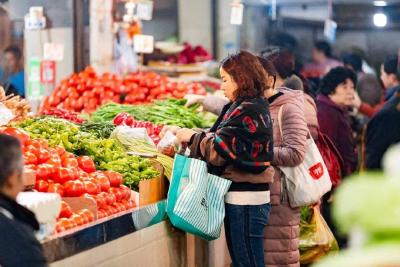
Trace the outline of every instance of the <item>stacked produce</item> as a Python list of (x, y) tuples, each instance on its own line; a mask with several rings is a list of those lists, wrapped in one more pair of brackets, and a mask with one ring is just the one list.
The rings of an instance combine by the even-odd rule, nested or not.
[(113, 122), (115, 126), (128, 126), (134, 128), (145, 128), (147, 132), (147, 133), (154, 143), (156, 145), (159, 143), (160, 139), (159, 135), (163, 127), (163, 125), (155, 125), (150, 122), (136, 121), (130, 114), (123, 112), (121, 113), (120, 113), (114, 118)]
[(175, 82), (165, 76), (162, 76), (152, 72), (140, 72), (129, 74), (122, 78), (110, 73), (105, 73), (99, 76), (91, 67), (87, 67), (84, 71), (73, 75), (63, 81), (56, 87), (51, 96), (45, 98), (40, 108), (40, 112), (53, 108), (60, 108), (72, 111), (87, 113), (92, 113), (96, 108), (109, 102), (135, 104), (149, 103), (155, 99), (178, 98), (183, 98), (187, 93), (206, 94), (205, 88), (200, 83), (191, 83)]
[[(84, 197), (93, 199), (97, 204), (99, 218), (107, 216), (135, 207), (135, 203), (131, 199), (131, 191), (127, 186), (122, 185), (123, 179), (122, 175), (116, 172), (110, 171), (98, 171), (92, 158), (87, 156), (83, 156), (77, 157), (66, 151), (63, 147), (59, 146), (50, 147), (48, 142), (43, 139), (31, 139), (27, 133), (21, 130), (12, 127), (8, 127), (2, 130), (2, 134), (7, 134), (15, 137), (19, 139), (22, 145), (25, 168), (32, 170), (36, 176), (35, 189), (40, 192), (57, 193), (62, 197)], [(89, 215), (86, 211), (79, 212), (75, 214), (65, 212), (65, 208), (63, 208), (60, 215), (60, 220), (57, 226), (57, 230), (72, 228), (66, 225), (78, 226), (93, 221), (94, 217)]]
[(11, 110), (14, 116), (14, 121), (18, 121), (28, 117), (28, 114), (31, 110), (31, 108), (27, 101), (19, 96), (9, 95), (7, 97), (3, 87), (0, 86), (0, 103), (10, 110)]
[(80, 117), (78, 113), (69, 111), (62, 109), (52, 108), (44, 111), (42, 111), (42, 115), (52, 116), (68, 120), (69, 121), (79, 124), (83, 123), (86, 121), (84, 119)]
[[(98, 134), (93, 134), (87, 125), (83, 125), (81, 130), (77, 125), (65, 120), (51, 117), (38, 117), (32, 119), (26, 120), (17, 125), (28, 132), (32, 138), (42, 138), (48, 140), (50, 147), (60, 146), (64, 148), (69, 152), (79, 155), (84, 155), (92, 157), (96, 165), (100, 170), (104, 170), (117, 172), (123, 175), (124, 184), (132, 188), (137, 189), (140, 180), (153, 178), (160, 174), (152, 167), (149, 160), (134, 156), (128, 156), (122, 145), (115, 139), (98, 138)], [(101, 133), (102, 136), (109, 135), (109, 133)]]
[(184, 46), (184, 50), (177, 55), (172, 56), (167, 60), (172, 63), (185, 64), (190, 64), (207, 61), (212, 59), (212, 57), (209, 53), (204, 47), (200, 45), (193, 47), (192, 46), (192, 45), (185, 41)]
[(174, 125), (189, 128), (205, 128), (212, 125), (212, 120), (210, 121), (205, 120), (197, 110), (198, 106), (196, 105), (189, 108), (185, 107), (186, 100), (176, 100), (171, 99), (167, 100), (154, 102), (152, 105), (143, 106), (121, 105), (113, 103), (105, 105), (92, 114), (92, 120), (96, 122), (111, 122), (119, 114), (124, 112), (133, 116), (136, 120), (143, 121), (148, 121), (155, 124)]
[(73, 228), (79, 226), (92, 222), (95, 220), (95, 215), (90, 210), (86, 209), (79, 210), (78, 212), (74, 213), (69, 205), (64, 201), (60, 202), (62, 204), (60, 213), (56, 225), (56, 232), (58, 232), (59, 233)]

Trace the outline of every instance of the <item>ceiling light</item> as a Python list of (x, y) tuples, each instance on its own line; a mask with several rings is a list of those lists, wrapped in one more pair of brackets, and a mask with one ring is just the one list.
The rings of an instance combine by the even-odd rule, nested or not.
[(387, 23), (387, 16), (385, 14), (381, 13), (376, 13), (375, 15), (374, 13), (373, 19), (374, 25), (377, 27), (385, 27)]
[(375, 1), (373, 2), (374, 6), (387, 6), (387, 5), (386, 1)]

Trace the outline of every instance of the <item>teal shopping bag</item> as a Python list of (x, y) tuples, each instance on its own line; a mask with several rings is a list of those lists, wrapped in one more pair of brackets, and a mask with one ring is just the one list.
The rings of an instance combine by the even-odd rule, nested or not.
[(175, 227), (203, 238), (210, 241), (219, 238), (225, 214), (224, 198), (232, 182), (212, 174), (207, 173), (207, 165), (204, 161), (179, 155), (175, 156), (171, 182), (167, 200), (167, 213), (171, 222)]

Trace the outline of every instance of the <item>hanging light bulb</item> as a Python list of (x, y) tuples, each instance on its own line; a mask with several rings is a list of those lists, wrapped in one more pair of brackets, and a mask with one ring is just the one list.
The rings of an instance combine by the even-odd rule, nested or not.
[(385, 27), (387, 24), (387, 16), (383, 13), (376, 13), (375, 15), (374, 13), (373, 19), (374, 25), (377, 27)]

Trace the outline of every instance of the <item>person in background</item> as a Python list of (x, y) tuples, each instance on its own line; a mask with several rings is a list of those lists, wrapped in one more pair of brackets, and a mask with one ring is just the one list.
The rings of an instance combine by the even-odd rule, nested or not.
[(0, 242), (0, 266), (7, 267), (33, 266), (31, 267), (47, 266), (46, 261), (43, 255), (42, 248), (38, 241), (34, 235), (34, 231), (39, 229), (39, 224), (32, 212), (17, 203), (16, 200), (18, 193), (24, 189), (22, 173), (23, 173), (23, 163), (22, 152), (20, 143), (16, 138), (6, 135), (0, 134), (0, 231), (1, 235)]
[(23, 67), (22, 57), (22, 53), (20, 49), (16, 46), (8, 46), (4, 51), (4, 70), (0, 74), (0, 84), (4, 86), (6, 92), (12, 91), (16, 91), (17, 94), (25, 98), (24, 72)]
[(382, 160), (383, 156), (389, 147), (392, 145), (400, 142), (400, 87), (395, 94), (371, 120), (368, 124), (366, 138), (366, 169), (371, 170), (382, 170)]
[[(264, 246), (266, 266), (299, 266), (300, 255), (298, 247), (299, 241), (300, 210), (289, 206), (287, 192), (282, 189), (282, 182), (283, 176), (278, 166), (295, 166), (299, 164), (304, 160), (306, 140), (308, 135), (306, 118), (304, 113), (305, 107), (304, 92), (283, 87), (284, 80), (283, 79), (293, 71), (283, 72), (282, 65), (292, 66), (283, 62), (278, 65), (280, 53), (281, 52), (277, 51), (259, 59), (262, 63), (264, 67), (268, 67), (269, 59), (279, 69), (276, 83), (274, 88), (267, 90), (265, 95), (270, 103), (270, 111), (273, 122), (274, 150), (274, 156), (272, 164), (275, 170), (274, 182), (271, 185), (271, 204), (272, 206), (269, 223), (264, 232)], [(277, 117), (281, 108), (282, 114), (281, 120)], [(283, 130), (281, 135), (280, 126)]]
[(343, 67), (338, 67), (333, 69), (321, 80), (320, 93), (317, 97), (318, 120), (321, 132), (327, 135), (335, 145), (342, 157), (345, 165), (343, 171), (344, 176), (350, 175), (356, 170), (358, 162), (357, 155), (357, 151), (352, 133), (348, 111), (348, 107), (351, 106), (355, 92), (355, 86), (357, 82), (356, 74), (352, 71)]
[(199, 151), (199, 155), (193, 155), (201, 158), (208, 163), (208, 172), (232, 181), (229, 191), (225, 197), (225, 228), (226, 240), (234, 267), (246, 266), (259, 267), (264, 266), (263, 234), (271, 210), (269, 184), (273, 179), (274, 170), (270, 166), (274, 152), (274, 148), (272, 136), (272, 123), (264, 93), (268, 88), (272, 87), (273, 79), (271, 72), (266, 72), (255, 55), (245, 51), (240, 52), (229, 56), (221, 64), (220, 73), (223, 81), (221, 87), (229, 101), (223, 108), (216, 122), (209, 132), (197, 132), (191, 129), (175, 129), (177, 140), (182, 143), (188, 143), (190, 151)]
[(314, 45), (312, 52), (312, 57), (313, 63), (307, 64), (304, 68), (302, 72), (305, 77), (319, 77), (317, 78), (323, 77), (327, 73), (328, 73), (330, 69), (340, 66), (342, 66), (342, 63), (336, 60), (332, 56), (332, 50), (330, 44), (326, 41), (317, 41)]
[(318, 134), (318, 129), (317, 110), (316, 105), (314, 99), (304, 91), (308, 89), (308, 83), (306, 79), (303, 80), (294, 73), (295, 65), (295, 58), (292, 52), (286, 49), (275, 49), (270, 51), (266, 50), (262, 51), (262, 58), (264, 58), (271, 62), (274, 66), (277, 72), (276, 80), (275, 85), (276, 88), (284, 87), (305, 92), (304, 97), (305, 103), (304, 111), (307, 123), (307, 125), (314, 140), (317, 140)]

